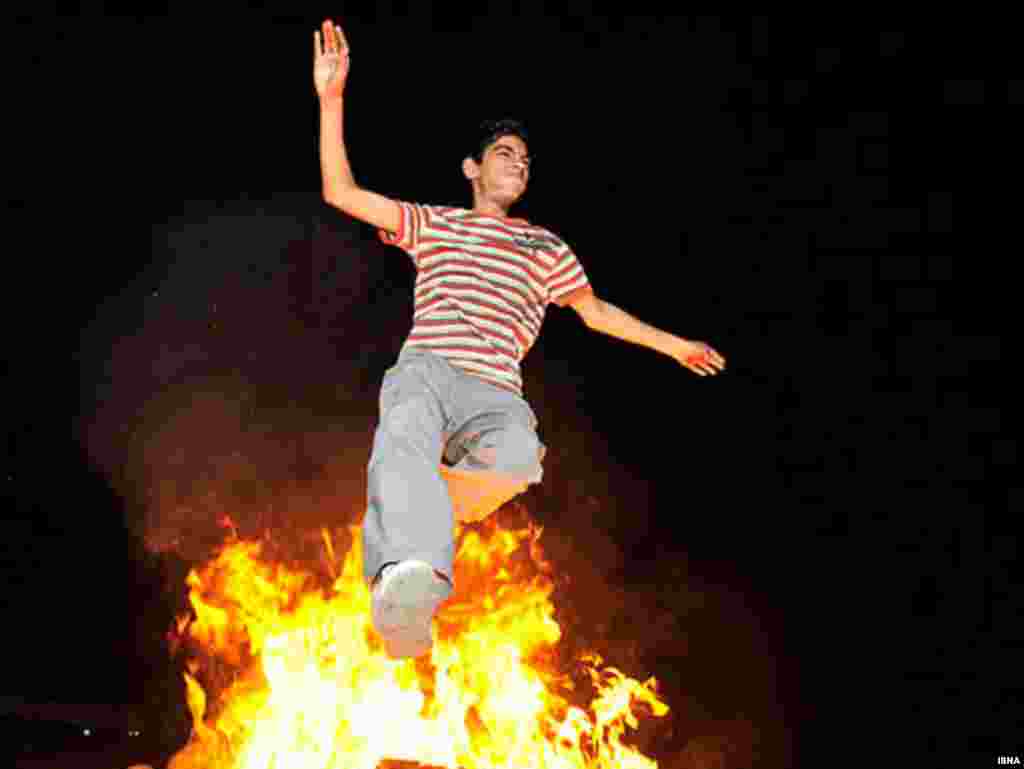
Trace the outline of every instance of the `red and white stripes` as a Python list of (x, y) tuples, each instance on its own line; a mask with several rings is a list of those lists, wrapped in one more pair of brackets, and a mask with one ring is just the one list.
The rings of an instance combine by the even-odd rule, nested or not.
[(405, 344), (429, 348), (457, 367), (501, 387), (521, 393), (522, 385), (518, 364), (537, 339), (548, 303), (566, 305), (591, 286), (575, 255), (566, 244), (546, 230), (519, 219), (484, 216), (465, 209), (402, 203), (402, 225), (397, 233), (380, 232), (381, 240), (409, 252), (417, 269), (413, 327)]

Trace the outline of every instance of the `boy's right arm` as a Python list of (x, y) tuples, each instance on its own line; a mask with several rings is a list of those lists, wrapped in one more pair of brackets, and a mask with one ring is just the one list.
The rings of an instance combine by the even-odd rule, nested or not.
[(323, 42), (318, 31), (314, 33), (314, 82), (320, 102), (320, 155), (324, 200), (352, 216), (387, 232), (397, 232), (401, 224), (401, 211), (396, 201), (358, 186), (355, 181), (348, 160), (343, 137), (344, 87), (349, 68), (349, 49), (341, 28), (329, 21), (322, 24)]

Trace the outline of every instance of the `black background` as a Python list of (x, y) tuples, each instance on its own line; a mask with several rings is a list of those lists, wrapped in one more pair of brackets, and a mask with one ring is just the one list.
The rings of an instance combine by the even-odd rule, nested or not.
[[(220, 532), (206, 507), (192, 520), (167, 518), (154, 490), (168, 474), (198, 497), (217, 485), (217, 458), (241, 448), (267, 483), (248, 494), (283, 500), (272, 522), (231, 511), (244, 530), (336, 527), (357, 515), (379, 381), (409, 329), (413, 273), (406, 256), (319, 200), (317, 105), (310, 79), (312, 31), (329, 14), (346, 28), (353, 61), (347, 94), (346, 137), (357, 181), (381, 193), (426, 203), (469, 204), (459, 165), (474, 125), (487, 116), (526, 120), (536, 166), (519, 214), (554, 231), (573, 246), (600, 296), (659, 328), (710, 342), (729, 359), (726, 374), (702, 380), (657, 353), (588, 332), (573, 313), (553, 308), (523, 373), (550, 452), (544, 485), (526, 496), (532, 515), (547, 526), (556, 563), (607, 591), (575, 596), (579, 634), (635, 644), (632, 672), (666, 679), (675, 721), (660, 746), (667, 766), (691, 739), (746, 719), (760, 732), (760, 766), (806, 765), (822, 756), (841, 763), (862, 756), (932, 760), (1010, 753), (1021, 730), (1016, 532), (1010, 517), (1018, 443), (1005, 432), (997, 371), (1015, 289), (985, 237), (1012, 212), (1014, 193), (993, 198), (979, 229), (966, 222), (1015, 162), (1021, 92), (998, 20), (870, 18), (852, 14), (763, 18), (629, 18), (558, 12), (347, 12), (341, 4), (304, 17), (254, 11), (59, 14), (16, 16), (9, 145), (8, 333), (10, 358), (4, 547), (12, 666), (2, 692), (12, 702), (142, 702), (170, 713), (182, 696), (162, 635), (184, 600), (183, 574), (207, 552)], [(217, 409), (239, 409), (263, 436), (247, 447)], [(298, 503), (307, 485), (344, 489), (345, 506)], [(675, 623), (656, 643), (639, 606)], [(177, 555), (148, 553), (145, 539), (178, 539)], [(629, 606), (593, 624), (613, 595)]]

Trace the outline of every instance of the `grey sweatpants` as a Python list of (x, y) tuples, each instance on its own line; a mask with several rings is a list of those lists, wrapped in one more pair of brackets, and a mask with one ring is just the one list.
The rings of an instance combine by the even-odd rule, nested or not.
[(423, 348), (405, 347), (395, 365), (385, 373), (380, 396), (380, 415), (368, 468), (368, 507), (362, 530), (365, 578), (370, 581), (384, 563), (409, 559), (423, 560), (454, 580), (454, 522), (452, 502), (440, 470), (442, 458), (459, 470), (480, 473), (482, 481), (489, 477), (535, 484), (541, 480), (543, 448), (536, 434), (537, 417), (522, 397), (457, 369), (441, 357)]

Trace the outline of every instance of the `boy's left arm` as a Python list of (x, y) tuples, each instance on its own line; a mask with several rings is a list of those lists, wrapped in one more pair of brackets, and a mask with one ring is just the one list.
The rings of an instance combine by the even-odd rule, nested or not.
[(591, 291), (586, 291), (570, 305), (580, 316), (587, 327), (608, 335), (655, 350), (671, 357), (700, 376), (714, 375), (725, 368), (725, 359), (706, 343), (684, 339), (658, 329), (632, 316), (614, 305), (599, 298)]

